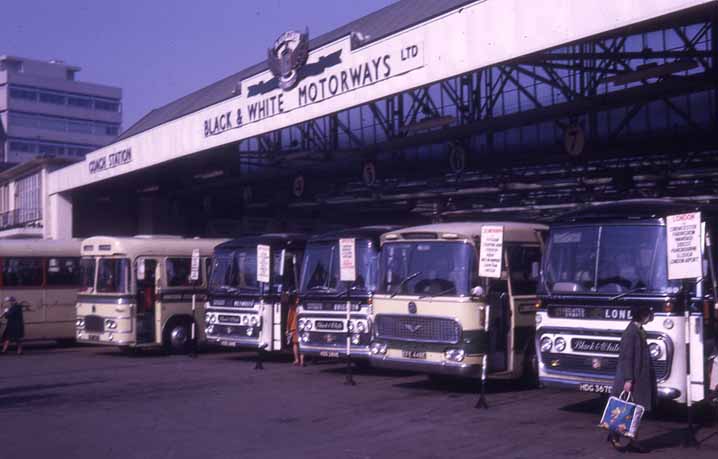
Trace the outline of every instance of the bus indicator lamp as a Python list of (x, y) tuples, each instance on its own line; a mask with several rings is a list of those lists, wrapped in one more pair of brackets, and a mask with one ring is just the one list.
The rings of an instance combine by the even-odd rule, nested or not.
[(250, 320), (250, 324), (252, 327), (256, 327), (258, 324), (258, 320), (256, 316), (252, 316)]
[(299, 331), (303, 331), (305, 328), (305, 323), (304, 319), (300, 319), (298, 322), (298, 327)]
[(674, 322), (669, 318), (668, 318), (663, 321), (663, 327), (669, 330), (673, 328), (674, 326)]
[(663, 312), (668, 313), (674, 312), (673, 311), (673, 303), (670, 301), (666, 301), (663, 306)]
[(362, 337), (358, 334), (352, 334), (351, 340), (352, 344), (357, 345), (360, 343), (360, 338)]
[(358, 321), (357, 324), (356, 328), (359, 334), (360, 333), (365, 333), (366, 331), (366, 327), (364, 323), (365, 322)]
[(302, 342), (307, 343), (309, 340), (309, 333), (307, 332), (303, 332), (305, 333), (302, 333), (300, 338)]
[(251, 326), (246, 329), (246, 335), (248, 336), (252, 336), (254, 331), (252, 326), (251, 328)]
[(76, 322), (76, 327), (80, 329), (84, 328), (84, 319), (77, 319)]
[(445, 359), (450, 361), (459, 362), (463, 361), (465, 356), (465, 351), (462, 349), (447, 349), (445, 352)]

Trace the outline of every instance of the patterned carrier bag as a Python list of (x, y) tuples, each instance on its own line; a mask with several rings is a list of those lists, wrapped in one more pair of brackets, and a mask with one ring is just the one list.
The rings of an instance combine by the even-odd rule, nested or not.
[(632, 402), (632, 397), (631, 393), (622, 392), (618, 397), (612, 396), (609, 398), (598, 426), (616, 434), (630, 438), (635, 438), (637, 434), (645, 409), (642, 405)]

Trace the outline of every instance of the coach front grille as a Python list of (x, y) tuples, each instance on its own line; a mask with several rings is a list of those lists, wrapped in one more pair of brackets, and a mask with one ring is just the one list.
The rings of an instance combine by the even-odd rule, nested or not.
[(95, 315), (89, 315), (84, 317), (84, 327), (86, 331), (91, 332), (104, 332), (104, 320), (102, 317)]
[[(552, 353), (541, 353), (542, 360), (546, 367), (547, 371), (566, 372), (573, 372), (610, 379), (614, 378), (616, 372), (618, 358), (614, 357), (600, 357), (570, 354)], [(668, 376), (669, 364), (668, 360), (653, 360), (657, 380), (663, 380)]]
[(421, 316), (387, 315), (378, 315), (376, 318), (376, 332), (378, 338), (393, 340), (429, 342), (455, 344), (460, 341), (461, 333), (461, 327), (455, 320), (447, 318), (441, 318)]

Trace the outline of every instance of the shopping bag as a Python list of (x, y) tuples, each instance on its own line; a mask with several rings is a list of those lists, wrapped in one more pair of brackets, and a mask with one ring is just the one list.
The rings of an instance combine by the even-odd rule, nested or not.
[(612, 432), (625, 437), (632, 438), (636, 437), (645, 409), (642, 405), (632, 402), (632, 397), (631, 393), (622, 392), (618, 397), (612, 396), (609, 398), (601, 419), (599, 426)]

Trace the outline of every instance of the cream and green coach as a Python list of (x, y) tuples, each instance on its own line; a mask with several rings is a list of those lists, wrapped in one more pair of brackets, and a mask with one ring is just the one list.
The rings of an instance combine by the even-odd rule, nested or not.
[[(534, 327), (537, 283), (541, 253), (541, 235), (547, 229), (544, 225), (512, 222), (456, 222), (405, 228), (382, 235), (379, 284), (373, 301), (374, 335), (371, 347), (371, 361), (374, 366), (417, 371), (433, 375), (449, 375), (476, 378), (481, 377), (484, 367), (489, 377), (514, 378), (535, 374)], [(502, 245), (493, 244), (496, 276), (479, 277), (481, 237), (484, 225), (503, 234)]]
[(83, 241), (81, 251), (83, 266), (88, 275), (77, 298), (76, 313), (76, 338), (78, 342), (117, 346), (127, 349), (162, 346), (174, 352), (187, 352), (190, 348), (194, 329), (196, 340), (203, 340), (204, 324), (202, 306), (206, 300), (207, 278), (209, 262), (214, 247), (224, 241), (216, 239), (189, 239), (171, 236), (106, 237), (96, 236)]

